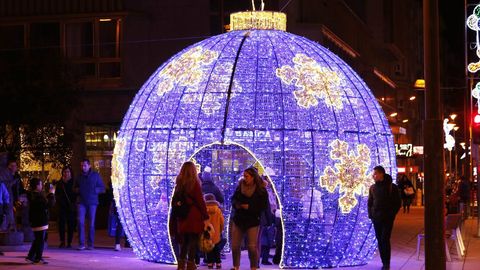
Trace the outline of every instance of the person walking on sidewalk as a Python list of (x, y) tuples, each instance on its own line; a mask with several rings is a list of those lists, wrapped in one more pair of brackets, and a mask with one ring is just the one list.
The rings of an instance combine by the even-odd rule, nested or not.
[(467, 219), (469, 215), (469, 211), (470, 197), (471, 188), (470, 181), (464, 176), (463, 176), (459, 179), (461, 179), (460, 183), (458, 185), (458, 196), (460, 200), (459, 201), (459, 209), (463, 219)]
[[(55, 194), (56, 202), (58, 213), (58, 224), (60, 243), (59, 248), (71, 248), (71, 244), (73, 239), (73, 235), (75, 222), (75, 205), (76, 199), (73, 189), (74, 183), (72, 175), (72, 171), (70, 167), (67, 166), (62, 169), (62, 178), (56, 182), (56, 190)], [(67, 228), (67, 243), (65, 240), (65, 228)]]
[(34, 239), (28, 254), (25, 260), (31, 263), (38, 264), (48, 264), (43, 258), (43, 253), (46, 233), (48, 229), (48, 222), (49, 218), (48, 209), (54, 205), (55, 201), (53, 185), (51, 187), (47, 196), (43, 192), (43, 184), (41, 180), (37, 178), (33, 178), (29, 180), (30, 193), (28, 193), (29, 209), (29, 218), (31, 227), (34, 234)]
[(401, 197), (403, 209), (403, 213), (409, 213), (410, 207), (412, 203), (412, 201), (416, 193), (412, 183), (407, 177), (406, 175), (402, 174), (399, 181), (398, 182), (398, 187), (401, 194)]
[[(84, 159), (81, 163), (82, 174), (77, 177), (75, 184), (74, 191), (79, 194), (78, 215), (78, 227), (79, 245), (78, 250), (90, 249), (94, 249), (95, 219), (96, 210), (99, 203), (98, 199), (98, 195), (105, 192), (105, 187), (100, 175), (91, 169), (90, 162), (88, 159)], [(89, 225), (89, 231), (87, 243), (87, 247), (85, 247), (85, 216), (88, 215)]]
[(373, 224), (380, 254), (383, 266), (381, 270), (386, 270), (390, 269), (390, 262), (391, 252), (390, 239), (395, 217), (401, 206), (401, 201), (398, 187), (394, 184), (391, 176), (385, 173), (385, 169), (381, 166), (375, 166), (373, 174), (373, 178), (375, 182), (369, 189), (368, 204), (368, 215)]
[[(180, 255), (178, 259), (178, 264), (177, 269), (182, 270), (192, 270), (196, 269), (195, 259), (200, 235), (203, 232), (209, 217), (203, 196), (200, 181), (197, 172), (197, 168), (193, 162), (188, 161), (183, 164), (179, 174), (176, 179), (176, 184), (172, 200), (172, 215), (170, 219), (174, 223), (172, 233), (174, 233), (174, 237), (180, 246)], [(173, 210), (178, 208), (182, 208), (182, 204), (189, 206), (176, 213)]]
[(255, 168), (251, 167), (244, 171), (243, 178), (239, 183), (233, 195), (231, 200), (234, 211), (232, 219), (233, 223), (231, 232), (232, 238), (231, 242), (233, 262), (233, 270), (238, 270), (240, 266), (241, 243), (246, 234), (248, 252), (250, 263), (250, 270), (257, 270), (258, 264), (257, 242), (260, 224), (260, 214), (266, 209), (268, 202), (268, 195), (263, 181)]

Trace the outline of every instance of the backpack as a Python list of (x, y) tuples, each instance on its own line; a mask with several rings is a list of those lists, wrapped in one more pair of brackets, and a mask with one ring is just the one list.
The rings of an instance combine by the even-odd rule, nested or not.
[(187, 199), (188, 195), (186, 193), (182, 192), (175, 192), (172, 199), (171, 212), (171, 216), (175, 218), (182, 219), (186, 219), (188, 215), (190, 209), (190, 205), (187, 203)]

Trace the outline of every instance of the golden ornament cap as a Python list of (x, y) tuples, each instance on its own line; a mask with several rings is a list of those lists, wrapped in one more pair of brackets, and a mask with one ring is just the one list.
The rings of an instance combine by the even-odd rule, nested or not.
[(287, 18), (285, 13), (272, 11), (246, 11), (242, 12), (237, 12), (230, 15), (230, 31), (239, 30), (277, 30), (286, 31), (286, 22)]

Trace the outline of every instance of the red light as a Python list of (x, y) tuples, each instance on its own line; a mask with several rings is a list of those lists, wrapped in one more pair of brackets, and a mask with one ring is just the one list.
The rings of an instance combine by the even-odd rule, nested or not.
[(475, 125), (476, 124), (480, 124), (480, 115), (478, 114), (476, 116), (475, 114), (474, 120)]

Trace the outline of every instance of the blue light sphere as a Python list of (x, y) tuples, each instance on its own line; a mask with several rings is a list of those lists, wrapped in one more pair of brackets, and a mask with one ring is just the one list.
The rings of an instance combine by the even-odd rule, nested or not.
[(371, 259), (376, 248), (374, 231), (367, 214), (368, 187), (372, 184), (371, 174), (374, 166), (382, 164), (393, 177), (396, 169), (393, 137), (384, 113), (366, 84), (344, 61), (324, 47), (310, 40), (275, 28), (265, 30), (255, 29), (235, 30), (198, 42), (175, 55), (154, 72), (135, 97), (123, 121), (114, 151), (112, 179), (115, 198), (122, 224), (137, 256), (151, 262), (176, 263), (168, 228), (170, 201), (176, 177), (183, 162), (193, 160), (201, 171), (208, 170), (225, 194), (224, 214), (228, 222), (230, 211), (230, 197), (244, 169), (248, 166), (255, 166), (267, 177), (272, 199), (283, 226), (283, 249), (281, 267), (298, 268), (313, 268), (364, 265)]

